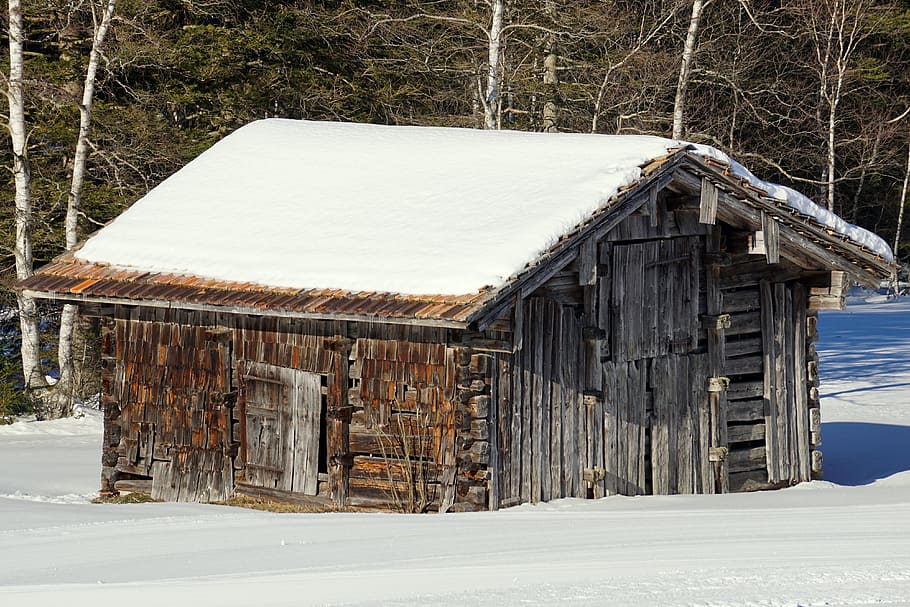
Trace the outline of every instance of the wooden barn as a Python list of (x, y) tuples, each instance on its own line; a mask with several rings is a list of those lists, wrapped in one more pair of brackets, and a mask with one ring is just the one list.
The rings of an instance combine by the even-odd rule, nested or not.
[(80, 304), (83, 315), (100, 320), (102, 330), (104, 434), (101, 491), (143, 487), (162, 500), (217, 501), (236, 494), (413, 512), (483, 510), (567, 497), (730, 492), (785, 486), (818, 477), (822, 470), (818, 381), (817, 310), (843, 307), (843, 288), (852, 282), (875, 286), (893, 270), (890, 251), (878, 238), (823, 211), (795, 192), (762, 182), (715, 150), (652, 137), (517, 133), (266, 120), (239, 129), (170, 178), (75, 251), (55, 260), (18, 287), (37, 297)]

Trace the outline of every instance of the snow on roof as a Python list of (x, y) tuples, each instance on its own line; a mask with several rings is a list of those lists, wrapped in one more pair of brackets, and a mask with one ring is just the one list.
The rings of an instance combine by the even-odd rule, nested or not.
[[(413, 294), (469, 294), (488, 286), (500, 286), (561, 236), (603, 205), (623, 187), (641, 178), (641, 165), (684, 143), (652, 136), (619, 136), (391, 126), (270, 119), (250, 123), (229, 135), (159, 185), (84, 244), (76, 258), (141, 271), (181, 274), (289, 288), (328, 288)], [(885, 257), (891, 256), (886, 244), (870, 233), (813, 211), (819, 208), (790, 189), (773, 190), (757, 179), (753, 183)], [(698, 147), (698, 153), (728, 160), (717, 149)]]

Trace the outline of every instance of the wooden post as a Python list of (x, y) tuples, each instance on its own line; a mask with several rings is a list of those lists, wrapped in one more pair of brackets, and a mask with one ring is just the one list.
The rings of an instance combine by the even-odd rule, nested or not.
[(761, 212), (762, 230), (764, 237), (764, 246), (767, 263), (772, 264), (776, 264), (780, 262), (779, 246), (780, 242), (780, 230), (779, 225), (768, 213)]
[[(709, 487), (707, 481), (702, 489), (706, 492), (726, 493), (728, 489), (729, 477), (727, 464), (725, 458), (727, 447), (727, 430), (726, 411), (727, 405), (725, 373), (726, 355), (726, 329), (729, 325), (729, 317), (722, 316), (723, 302), (723, 294), (721, 290), (721, 265), (709, 264), (706, 268), (706, 293), (708, 317), (714, 319), (714, 323), (707, 323), (707, 364), (708, 386), (707, 394), (710, 418), (710, 443), (707, 455), (712, 463), (714, 475), (713, 487)], [(721, 252), (721, 229), (716, 225), (708, 230), (706, 242), (706, 254), (710, 257)]]
[(716, 221), (716, 217), (718, 200), (718, 191), (714, 183), (706, 178), (702, 178), (701, 183), (699, 222), (705, 224), (714, 225)]
[(340, 508), (348, 504), (350, 466), (352, 461), (348, 453), (350, 418), (350, 409), (347, 405), (350, 341), (338, 338), (333, 349), (333, 371), (328, 377), (326, 401), (327, 407), (326, 436), (329, 471), (329, 484), (335, 505)]

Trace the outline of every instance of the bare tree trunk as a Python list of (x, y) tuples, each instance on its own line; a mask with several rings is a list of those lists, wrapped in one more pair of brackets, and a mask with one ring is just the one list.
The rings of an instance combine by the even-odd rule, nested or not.
[[(558, 114), (559, 110), (558, 103), (558, 53), (557, 38), (555, 34), (551, 33), (547, 35), (547, 53), (544, 59), (544, 69), (543, 80), (547, 91), (542, 114), (542, 132), (558, 132)], [(546, 9), (551, 20), (555, 19), (556, 9), (554, 0), (547, 0)]]
[(500, 61), (499, 57), (500, 53), (502, 25), (503, 19), (504, 0), (493, 0), (492, 7), (492, 18), (489, 31), (488, 64), (487, 82), (484, 101), (484, 128), (490, 130), (495, 130), (499, 128), (499, 94), (500, 74), (499, 67)]
[[(33, 275), (33, 263), (31, 239), (31, 186), (25, 117), (23, 72), (24, 62), (24, 34), (23, 17), (20, 0), (8, 0), (9, 30), (10, 70), (7, 93), (9, 105), (9, 130), (11, 138), (15, 187), (15, 209), (16, 231), (15, 260), (17, 279), (22, 280)], [(46, 383), (40, 364), (40, 346), (37, 308), (35, 300), (20, 292), (17, 296), (22, 341), (21, 354), (24, 381), (26, 389), (43, 388)]]
[(827, 165), (826, 169), (827, 187), (827, 209), (834, 212), (836, 176), (835, 172), (836, 152), (836, 124), (837, 108), (840, 98), (841, 83), (842, 79), (838, 77), (838, 84), (836, 87), (834, 95), (829, 103), (829, 112), (827, 132)]
[(856, 223), (856, 219), (859, 207), (859, 203), (868, 173), (870, 167), (874, 167), (879, 155), (880, 145), (883, 133), (880, 125), (877, 130), (870, 157), (868, 162), (863, 163), (856, 192), (854, 193), (851, 212), (849, 218), (851, 222)]
[(898, 215), (895, 232), (893, 250), (896, 262), (899, 258), (899, 247), (901, 239), (901, 232), (905, 208), (907, 203), (908, 183), (910, 180), (910, 131), (908, 131), (908, 155), (902, 187)]
[(698, 32), (700, 26), (702, 10), (709, 4), (711, 0), (693, 0), (691, 17), (680, 66), (680, 70), (674, 105), (672, 135), (673, 139), (682, 139), (685, 129), (685, 105), (687, 89), (696, 47)]
[[(101, 48), (106, 37), (115, 8), (116, 0), (109, 0), (99, 19), (92, 6), (95, 33), (87, 67), (82, 98), (79, 108), (80, 114), (80, 123), (75, 152), (72, 177), (65, 221), (65, 238), (66, 250), (72, 250), (78, 242), (78, 218), (80, 210), (88, 155), (88, 142), (91, 126), (92, 108), (95, 84)], [(73, 336), (78, 306), (68, 304), (63, 307), (60, 323), (58, 347), (58, 357), (60, 372), (60, 378), (54, 389), (54, 398), (47, 405), (46, 416), (52, 419), (71, 415), (75, 389), (75, 366), (73, 354)]]

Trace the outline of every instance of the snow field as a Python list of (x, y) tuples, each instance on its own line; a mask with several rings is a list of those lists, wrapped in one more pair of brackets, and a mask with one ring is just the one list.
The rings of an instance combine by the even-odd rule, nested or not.
[(568, 500), (495, 512), (426, 516), (382, 514), (276, 514), (194, 504), (97, 505), (65, 502), (91, 493), (98, 486), (99, 416), (58, 422), (20, 423), (0, 428), (0, 522), (0, 605), (93, 605), (114, 600), (133, 605), (452, 605), (807, 606), (910, 605), (910, 299), (898, 303), (870, 304), (822, 315), (820, 352), (822, 365), (823, 447), (829, 480), (772, 492), (715, 496), (615, 497), (594, 501)]

